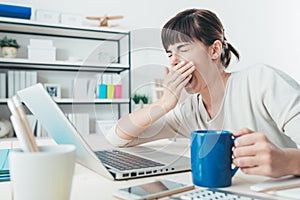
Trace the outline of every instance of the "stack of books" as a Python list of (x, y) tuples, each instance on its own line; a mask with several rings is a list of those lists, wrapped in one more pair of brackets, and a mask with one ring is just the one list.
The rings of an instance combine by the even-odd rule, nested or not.
[(9, 164), (9, 155), (10, 149), (0, 149), (0, 182), (5, 181), (10, 181)]

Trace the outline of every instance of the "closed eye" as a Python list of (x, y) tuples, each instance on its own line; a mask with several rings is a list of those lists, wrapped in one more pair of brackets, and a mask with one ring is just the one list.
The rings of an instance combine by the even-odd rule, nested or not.
[(189, 45), (191, 44), (187, 43), (185, 43), (180, 45), (176, 48), (181, 52), (186, 52), (190, 50)]
[(186, 48), (185, 48), (184, 49), (180, 49), (180, 52), (186, 52), (190, 50)]

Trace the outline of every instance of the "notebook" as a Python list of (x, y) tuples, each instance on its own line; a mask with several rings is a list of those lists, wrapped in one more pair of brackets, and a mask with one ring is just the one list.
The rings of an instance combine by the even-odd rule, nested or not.
[(283, 176), (285, 177), (275, 178), (271, 178), (263, 182), (255, 184), (251, 186), (250, 187), (251, 190), (261, 192), (268, 192), (268, 193), (280, 196), (291, 198), (299, 199), (300, 189), (300, 177), (292, 176)]
[[(151, 150), (144, 147), (138, 147), (122, 149), (101, 149), (100, 151), (94, 152), (68, 120), (58, 106), (44, 89), (42, 84), (40, 83), (17, 92), (18, 95), (32, 113), (41, 123), (43, 127), (58, 144), (74, 144), (77, 148), (76, 152), (77, 156), (77, 162), (105, 177), (112, 180), (119, 180), (170, 173), (185, 171), (190, 170), (190, 160), (186, 157), (168, 153), (165, 153), (166, 151)], [(125, 166), (128, 164), (113, 163), (113, 160), (122, 161), (120, 160), (131, 161), (128, 165), (132, 168), (124, 169), (117, 166)], [(149, 166), (135, 163), (139, 159), (142, 163), (147, 164), (145, 159), (149, 162)], [(113, 157), (116, 159), (109, 159)]]

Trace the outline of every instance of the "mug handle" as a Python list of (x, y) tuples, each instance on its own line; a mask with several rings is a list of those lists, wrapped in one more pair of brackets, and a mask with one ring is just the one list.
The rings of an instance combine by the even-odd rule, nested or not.
[[(240, 167), (236, 166), (232, 169), (231, 174), (232, 177), (235, 175), (239, 168)], [(238, 137), (233, 136), (232, 140), (233, 142), (234, 144), (234, 142)]]

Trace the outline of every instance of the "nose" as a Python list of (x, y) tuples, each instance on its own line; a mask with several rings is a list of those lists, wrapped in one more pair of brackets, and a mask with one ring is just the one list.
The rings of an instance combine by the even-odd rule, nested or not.
[(182, 59), (178, 54), (173, 54), (170, 58), (170, 63), (172, 67), (178, 64)]

